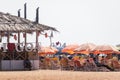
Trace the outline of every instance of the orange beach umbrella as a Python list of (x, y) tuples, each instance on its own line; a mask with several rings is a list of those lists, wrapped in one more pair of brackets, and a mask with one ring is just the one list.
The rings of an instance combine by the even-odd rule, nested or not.
[(62, 52), (69, 53), (70, 54), (74, 54), (74, 49), (78, 48), (80, 46), (77, 44), (70, 44), (72, 45), (67, 45), (66, 47), (62, 49)]
[(91, 43), (86, 43), (82, 44), (77, 48), (73, 51), (76, 53), (81, 53), (88, 54), (97, 46), (95, 44)]
[(107, 45), (100, 45), (96, 46), (93, 50), (93, 53), (97, 54), (100, 53), (110, 54), (111, 53), (120, 53), (117, 49), (118, 48), (113, 47), (115, 46)]
[(41, 47), (39, 51), (39, 54), (55, 54), (58, 50), (54, 47)]

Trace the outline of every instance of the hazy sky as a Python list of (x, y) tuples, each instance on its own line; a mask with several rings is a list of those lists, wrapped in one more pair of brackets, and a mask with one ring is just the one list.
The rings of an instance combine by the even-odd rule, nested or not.
[[(59, 33), (55, 33), (54, 35), (53, 42), (55, 42), (59, 41), (63, 43), (65, 42), (69, 44), (72, 43), (77, 43), (81, 44), (82, 43), (91, 42), (97, 44), (109, 44), (113, 45), (120, 44), (120, 37), (119, 39), (120, 33), (120, 0), (0, 0), (0, 11), (5, 13), (7, 12), (14, 15), (17, 15), (17, 11), (19, 8), (22, 9), (21, 12), (23, 18), (23, 6), (26, 1), (27, 3), (27, 14), (28, 19), (33, 20), (35, 20), (35, 9), (38, 7), (40, 7), (40, 22), (41, 24), (45, 24), (56, 28), (61, 32)], [(40, 42), (42, 42), (42, 44), (46, 44), (49, 45), (49, 39), (44, 38), (44, 36), (40, 36), (39, 39)], [(35, 37), (28, 39), (28, 41), (35, 40)]]

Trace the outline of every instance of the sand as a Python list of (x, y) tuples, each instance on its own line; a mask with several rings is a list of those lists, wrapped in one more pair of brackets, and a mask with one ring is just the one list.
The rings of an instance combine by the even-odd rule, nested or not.
[(120, 80), (120, 72), (90, 72), (74, 71), (69, 71), (53, 70), (34, 70), (32, 71), (0, 71), (0, 80)]

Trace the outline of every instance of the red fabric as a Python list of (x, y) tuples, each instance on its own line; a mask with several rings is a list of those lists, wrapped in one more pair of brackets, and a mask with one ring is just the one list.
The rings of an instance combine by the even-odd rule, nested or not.
[(14, 39), (17, 40), (17, 36), (15, 35), (14, 34)]
[(24, 32), (23, 34), (23, 38), (25, 38), (26, 34)]
[(8, 46), (8, 51), (12, 51), (15, 50), (15, 44), (13, 43), (8, 43), (7, 48)]
[(59, 41), (55, 43), (57, 44), (55, 45), (59, 45)]
[(48, 36), (47, 32), (46, 34), (45, 32), (45, 38), (49, 37)]

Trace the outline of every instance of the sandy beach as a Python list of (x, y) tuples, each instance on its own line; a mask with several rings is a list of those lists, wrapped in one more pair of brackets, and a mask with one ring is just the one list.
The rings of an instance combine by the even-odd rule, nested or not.
[(0, 74), (0, 80), (119, 80), (120, 76), (120, 72), (89, 72), (73, 71), (69, 71), (53, 70), (34, 70), (32, 71), (1, 71)]

